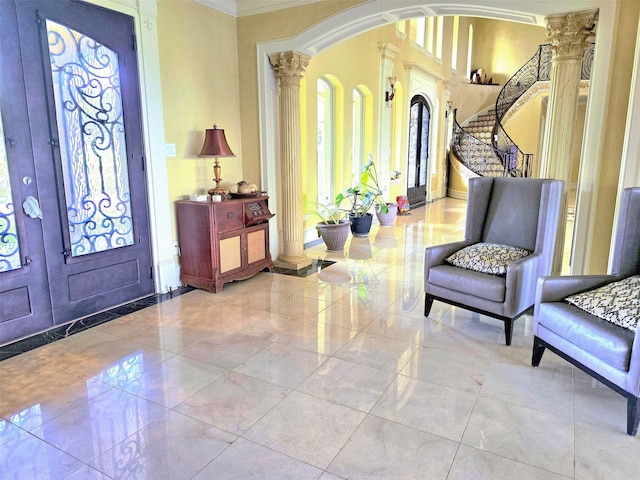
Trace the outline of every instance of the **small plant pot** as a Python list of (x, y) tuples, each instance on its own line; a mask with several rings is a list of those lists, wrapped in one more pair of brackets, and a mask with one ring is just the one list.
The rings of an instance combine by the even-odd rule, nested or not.
[(368, 213), (361, 217), (349, 216), (351, 222), (351, 231), (354, 237), (364, 237), (368, 236), (371, 228), (373, 217), (372, 213)]
[(398, 203), (386, 203), (388, 209), (388, 213), (382, 213), (376, 205), (376, 215), (381, 226), (393, 226), (394, 221), (397, 215), (398, 209)]
[(327, 251), (342, 251), (344, 247), (349, 234), (349, 227), (352, 223), (347, 220), (342, 220), (338, 223), (327, 223), (321, 222), (316, 225), (319, 233), (327, 247)]

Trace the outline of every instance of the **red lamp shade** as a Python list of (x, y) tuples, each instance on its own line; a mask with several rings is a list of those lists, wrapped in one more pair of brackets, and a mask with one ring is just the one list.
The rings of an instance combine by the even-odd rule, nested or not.
[(206, 133), (204, 143), (200, 155), (203, 156), (230, 157), (235, 157), (235, 154), (231, 150), (228, 144), (225, 136), (224, 129), (218, 129), (215, 124), (212, 129), (206, 129)]

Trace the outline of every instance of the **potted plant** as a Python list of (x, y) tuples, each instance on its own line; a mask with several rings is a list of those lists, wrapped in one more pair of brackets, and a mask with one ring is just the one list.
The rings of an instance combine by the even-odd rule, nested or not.
[(333, 205), (319, 204), (317, 210), (311, 212), (321, 220), (315, 225), (318, 232), (318, 236), (322, 238), (327, 247), (327, 251), (342, 251), (348, 237), (351, 221), (346, 216), (346, 212), (340, 208), (339, 203), (334, 203)]
[[(382, 191), (379, 185), (376, 168), (371, 154), (369, 154), (369, 158), (361, 173), (359, 184), (347, 189), (345, 194), (339, 194), (336, 198), (336, 205), (348, 205), (344, 209), (348, 214), (351, 221), (351, 230), (353, 235), (357, 237), (367, 236), (370, 230), (373, 216), (370, 211), (375, 205), (377, 216), (382, 225), (388, 225), (392, 224), (397, 212), (397, 204), (389, 203), (385, 202), (382, 196)], [(385, 224), (379, 219), (382, 214)], [(391, 210), (391, 220), (387, 218)]]

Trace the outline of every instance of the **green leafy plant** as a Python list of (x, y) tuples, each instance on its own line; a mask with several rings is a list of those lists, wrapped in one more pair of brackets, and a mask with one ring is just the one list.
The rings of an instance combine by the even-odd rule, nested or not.
[(359, 184), (348, 188), (345, 193), (338, 194), (334, 203), (350, 216), (355, 217), (362, 217), (366, 215), (374, 205), (378, 205), (379, 210), (383, 213), (388, 213), (388, 206), (382, 196), (382, 191), (379, 184), (376, 168), (371, 154), (369, 154), (367, 164), (365, 164), (360, 175)]
[(346, 212), (341, 208), (339, 203), (336, 198), (336, 203), (332, 204), (325, 204), (321, 203), (317, 204), (317, 209), (308, 212), (313, 215), (319, 219), (319, 223), (328, 224), (337, 224), (346, 219)]

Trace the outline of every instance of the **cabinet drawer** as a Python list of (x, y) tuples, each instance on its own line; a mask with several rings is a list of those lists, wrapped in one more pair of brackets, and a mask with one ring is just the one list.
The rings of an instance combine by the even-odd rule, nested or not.
[(243, 210), (242, 203), (238, 203), (234, 202), (227, 205), (223, 203), (215, 206), (215, 220), (217, 232), (220, 233), (233, 230), (241, 229), (244, 227)]

